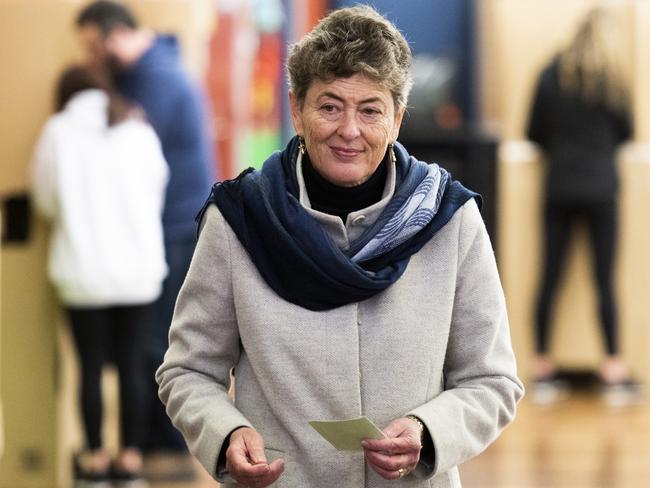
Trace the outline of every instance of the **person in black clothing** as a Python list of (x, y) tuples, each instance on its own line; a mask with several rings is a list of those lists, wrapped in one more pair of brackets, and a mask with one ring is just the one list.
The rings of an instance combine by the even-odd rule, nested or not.
[(536, 311), (536, 358), (533, 397), (552, 399), (559, 392), (555, 366), (549, 354), (549, 319), (552, 300), (563, 265), (572, 225), (579, 220), (587, 224), (593, 248), (600, 313), (606, 356), (598, 372), (604, 386), (610, 389), (631, 387), (630, 374), (620, 356), (617, 332), (617, 311), (612, 285), (617, 229), (618, 177), (615, 163), (617, 147), (632, 135), (629, 110), (628, 92), (623, 70), (618, 66), (620, 41), (614, 34), (612, 20), (603, 10), (597, 9), (590, 12), (568, 47), (561, 51), (540, 75), (534, 97), (527, 136), (542, 147), (546, 157), (544, 208), (545, 260)]

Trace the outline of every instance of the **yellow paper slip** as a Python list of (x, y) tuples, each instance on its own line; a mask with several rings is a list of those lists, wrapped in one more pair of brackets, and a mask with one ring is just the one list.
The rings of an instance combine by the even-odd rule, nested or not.
[(343, 451), (357, 451), (362, 450), (361, 443), (362, 439), (382, 439), (386, 437), (381, 430), (371, 421), (367, 417), (363, 416), (358, 418), (345, 420), (333, 421), (310, 421), (309, 423), (314, 429), (337, 449)]

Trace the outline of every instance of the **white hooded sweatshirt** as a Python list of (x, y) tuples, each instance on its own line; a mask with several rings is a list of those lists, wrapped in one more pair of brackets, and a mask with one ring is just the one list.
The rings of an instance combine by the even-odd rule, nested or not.
[(90, 307), (143, 304), (151, 302), (160, 295), (163, 278), (167, 275), (161, 218), (168, 172), (159, 141), (153, 129), (143, 121), (131, 118), (109, 127), (107, 115), (108, 96), (100, 90), (85, 90), (75, 95), (60, 112), (50, 118), (43, 129), (35, 151), (32, 175), (36, 207), (52, 224), (49, 260), (49, 275), (64, 303), (69, 306)]

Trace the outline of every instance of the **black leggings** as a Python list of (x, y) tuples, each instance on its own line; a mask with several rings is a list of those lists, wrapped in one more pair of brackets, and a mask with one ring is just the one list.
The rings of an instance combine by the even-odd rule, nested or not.
[(549, 341), (549, 320), (551, 305), (564, 262), (573, 223), (578, 220), (585, 221), (588, 227), (595, 263), (595, 279), (597, 283), (599, 302), (600, 319), (606, 351), (610, 356), (618, 353), (616, 305), (612, 288), (612, 276), (616, 242), (617, 224), (617, 203), (612, 201), (578, 205), (547, 204), (545, 208), (545, 257), (543, 278), (537, 304), (536, 317), (536, 351), (542, 355), (548, 351)]
[(67, 308), (75, 343), (80, 358), (81, 388), (80, 394), (82, 415), (88, 449), (97, 449), (102, 446), (101, 427), (103, 413), (101, 393), (101, 374), (103, 365), (107, 362), (114, 362), (118, 368), (121, 429), (121, 443), (123, 447), (141, 448), (146, 422), (147, 409), (145, 404), (148, 400), (145, 390), (147, 383), (147, 375), (144, 360), (144, 335), (145, 319), (150, 310), (148, 305), (120, 306), (104, 308)]

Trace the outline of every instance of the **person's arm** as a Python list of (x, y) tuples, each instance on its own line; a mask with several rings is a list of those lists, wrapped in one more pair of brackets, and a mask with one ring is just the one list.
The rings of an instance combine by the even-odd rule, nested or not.
[(445, 391), (429, 402), (408, 413), (423, 421), (426, 436), (430, 436), (432, 453), (424, 450), (414, 474), (421, 477), (429, 477), (458, 465), (481, 452), (497, 438), (503, 428), (514, 418), (516, 405), (523, 395), (523, 386), (517, 377), (515, 360), (511, 344), (505, 303), (492, 248), (478, 209), (473, 200), (462, 208), (457, 281), (450, 332), (444, 368)]
[(149, 180), (156, 184), (158, 192), (157, 194), (159, 199), (158, 205), (161, 216), (163, 212), (165, 191), (169, 181), (169, 168), (162, 151), (162, 147), (159, 139), (153, 128), (147, 123), (143, 121), (137, 121), (135, 125), (131, 135), (137, 139), (133, 140), (143, 145), (144, 155), (148, 164), (147, 171)]
[[(211, 121), (209, 115), (209, 100), (197, 84), (188, 79), (179, 92), (175, 110), (175, 123), (174, 127), (178, 137), (184, 138), (184, 144), (195, 149), (200, 152), (199, 158), (203, 163), (203, 168), (206, 172), (205, 179), (212, 182), (216, 179), (215, 153), (209, 132)], [(179, 126), (183, 128), (182, 137), (178, 130)]]
[(223, 443), (237, 427), (253, 427), (250, 423), (233, 404), (228, 396), (231, 368), (237, 364), (240, 354), (240, 344), (232, 291), (229, 242), (225, 221), (215, 206), (211, 206), (205, 213), (203, 225), (189, 271), (178, 298), (170, 331), (170, 344), (163, 363), (156, 373), (160, 396), (174, 425), (182, 432), (191, 452), (201, 463), (207, 471), (217, 477), (217, 462), (221, 453), (229, 447)]
[(49, 123), (45, 127), (37, 142), (32, 160), (31, 169), (32, 190), (36, 209), (44, 218), (51, 220), (58, 214), (57, 196), (57, 183), (58, 181), (56, 163), (56, 148), (55, 135)]
[(618, 142), (620, 143), (624, 142), (629, 139), (633, 136), (633, 122), (632, 115), (628, 109), (626, 108), (615, 114), (615, 123), (617, 134)]
[(548, 121), (546, 119), (547, 102), (545, 99), (545, 92), (547, 80), (549, 73), (545, 72), (539, 77), (534, 90), (530, 107), (528, 123), (526, 135), (532, 141), (544, 148), (547, 142)]

